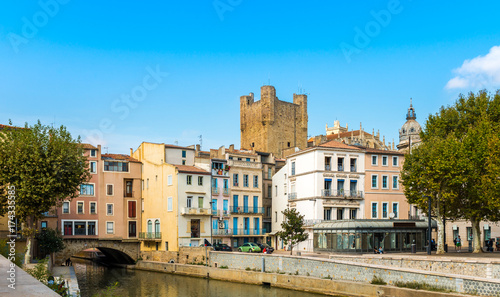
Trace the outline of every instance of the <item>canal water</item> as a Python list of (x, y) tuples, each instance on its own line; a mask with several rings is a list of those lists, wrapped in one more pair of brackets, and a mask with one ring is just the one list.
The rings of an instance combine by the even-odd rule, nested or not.
[(112, 296), (148, 296), (191, 297), (203, 296), (214, 297), (255, 297), (259, 296), (274, 297), (320, 297), (324, 295), (302, 292), (278, 288), (228, 282), (162, 273), (136, 270), (130, 270), (119, 268), (111, 268), (99, 265), (91, 261), (87, 260), (72, 258), (82, 297), (91, 297), (105, 292), (107, 287), (116, 282), (120, 283)]

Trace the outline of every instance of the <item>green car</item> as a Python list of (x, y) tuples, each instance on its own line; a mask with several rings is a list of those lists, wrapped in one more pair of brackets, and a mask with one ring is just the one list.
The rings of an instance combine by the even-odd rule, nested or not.
[(257, 244), (253, 243), (246, 243), (244, 244), (238, 248), (238, 251), (241, 252), (260, 252), (261, 250), (259, 246)]

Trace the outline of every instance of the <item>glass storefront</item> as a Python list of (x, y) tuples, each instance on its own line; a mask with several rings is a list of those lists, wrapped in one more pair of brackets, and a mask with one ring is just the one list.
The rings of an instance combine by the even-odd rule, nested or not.
[[(313, 227), (314, 251), (333, 252), (350, 252), (369, 253), (382, 247), (385, 252), (410, 252), (412, 244), (416, 244), (417, 251), (426, 251), (425, 241), (427, 226), (427, 222), (423, 221), (391, 220), (347, 220), (345, 221), (337, 221), (323, 222)], [(433, 229), (437, 223), (433, 221)]]

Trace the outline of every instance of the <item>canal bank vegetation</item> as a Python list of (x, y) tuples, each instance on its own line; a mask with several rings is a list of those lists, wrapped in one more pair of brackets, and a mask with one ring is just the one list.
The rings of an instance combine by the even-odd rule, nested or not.
[(45, 285), (61, 296), (66, 297), (64, 296), (68, 296), (68, 289), (65, 285), (65, 280), (61, 277), (57, 278), (53, 276), (53, 275), (48, 268), (48, 258), (41, 260), (32, 268), (26, 269), (26, 272)]

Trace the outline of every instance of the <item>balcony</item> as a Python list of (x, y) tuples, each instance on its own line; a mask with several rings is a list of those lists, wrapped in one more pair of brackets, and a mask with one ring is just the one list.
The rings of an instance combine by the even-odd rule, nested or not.
[(234, 206), (230, 208), (232, 214), (264, 214), (265, 210), (265, 208), (263, 207), (254, 207), (246, 206), (234, 207)]
[(139, 232), (139, 240), (154, 241), (161, 241), (162, 235), (162, 233), (160, 232)]
[(357, 170), (356, 166), (350, 166), (350, 172), (357, 172), (357, 171), (356, 168)]
[(233, 229), (212, 229), (212, 235), (215, 236), (232, 236), (233, 234)]
[(297, 193), (295, 192), (291, 193), (288, 193), (288, 200), (293, 200), (297, 198)]
[(211, 172), (212, 174), (212, 176), (218, 176), (225, 177), (229, 177), (229, 171), (224, 169), (218, 169), (212, 168)]
[(218, 195), (219, 193), (220, 192), (218, 187), (212, 187), (212, 195)]
[(362, 191), (356, 191), (340, 190), (324, 189), (320, 192), (322, 197), (334, 198), (355, 199), (362, 199), (364, 198), (363, 193)]
[(231, 234), (234, 236), (250, 236), (261, 235), (265, 235), (266, 233), (266, 229), (232, 229), (233, 233)]
[(329, 165), (325, 165), (325, 170), (327, 171), (331, 171), (331, 166)]
[(342, 165), (338, 165), (338, 171), (344, 171), (344, 166)]
[(228, 160), (228, 165), (231, 167), (235, 166), (238, 167), (248, 168), (255, 169), (262, 169), (262, 164), (257, 162), (250, 162), (241, 160)]
[(209, 208), (193, 208), (183, 207), (185, 208), (181, 208), (181, 215), (212, 215), (212, 210)]
[(325, 220), (319, 219), (307, 219), (309, 220), (304, 220), (304, 226), (313, 226), (320, 223), (324, 221)]
[(219, 209), (215, 210), (212, 210), (212, 215), (215, 217), (229, 217), (230, 215), (230, 211), (228, 210)]
[(230, 191), (229, 188), (223, 188), (223, 196), (229, 196), (230, 195)]

